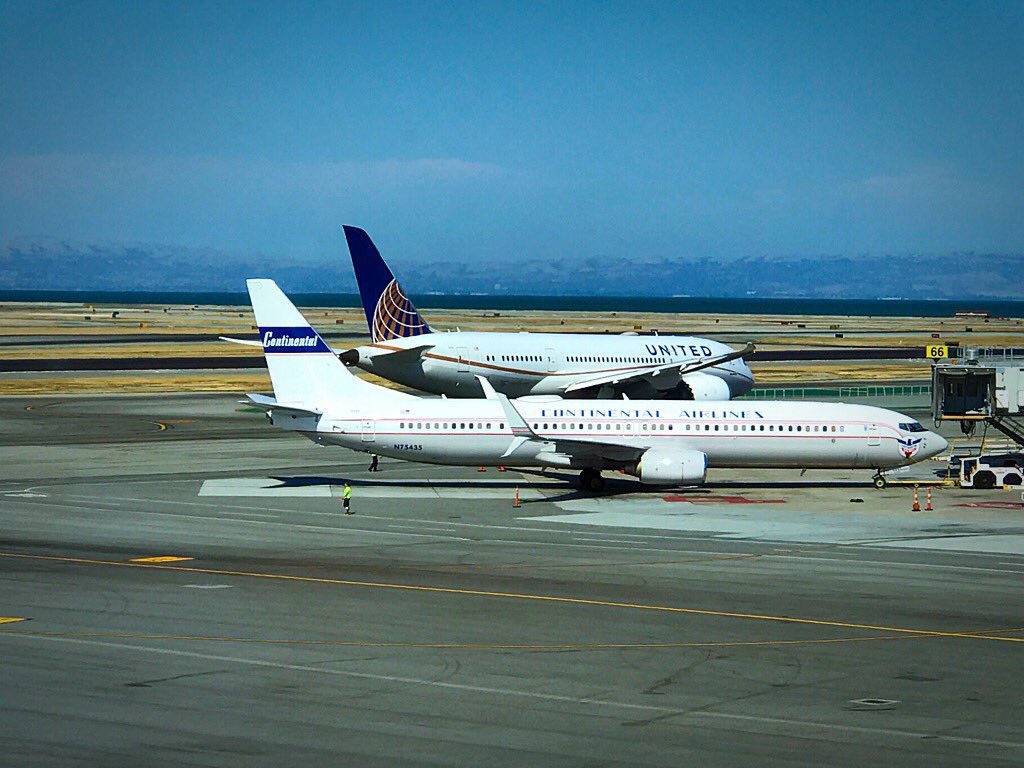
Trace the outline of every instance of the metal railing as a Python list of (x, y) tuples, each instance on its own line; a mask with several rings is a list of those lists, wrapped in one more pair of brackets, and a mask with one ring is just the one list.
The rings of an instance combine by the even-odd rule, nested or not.
[(852, 398), (909, 397), (931, 396), (931, 384), (921, 385), (888, 385), (824, 388), (820, 387), (806, 388), (796, 387), (756, 388), (743, 395), (743, 399), (767, 400), (790, 399), (802, 399), (826, 397), (833, 398)]
[(980, 361), (1024, 361), (1024, 347), (965, 347), (959, 349), (958, 360), (962, 362), (973, 359)]

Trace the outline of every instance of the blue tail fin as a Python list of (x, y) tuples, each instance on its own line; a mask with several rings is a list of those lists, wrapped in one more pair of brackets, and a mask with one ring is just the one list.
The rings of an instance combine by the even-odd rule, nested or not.
[(351, 256), (372, 341), (377, 342), (402, 337), (410, 337), (430, 333), (430, 328), (404, 293), (367, 233), (362, 229), (345, 225), (344, 230)]

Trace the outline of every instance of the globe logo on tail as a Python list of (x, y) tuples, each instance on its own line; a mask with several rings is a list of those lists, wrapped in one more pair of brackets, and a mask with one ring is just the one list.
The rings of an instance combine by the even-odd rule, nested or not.
[(429, 326), (425, 323), (404, 293), (396, 280), (392, 279), (378, 299), (373, 316), (372, 335), (374, 342), (419, 335), (430, 332)]

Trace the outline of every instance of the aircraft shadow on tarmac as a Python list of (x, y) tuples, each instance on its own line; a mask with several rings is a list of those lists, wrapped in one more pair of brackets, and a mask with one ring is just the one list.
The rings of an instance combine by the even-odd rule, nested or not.
[(662, 488), (642, 484), (638, 481), (616, 474), (606, 475), (606, 486), (601, 492), (585, 491), (579, 488), (576, 473), (527, 469), (515, 469), (516, 474), (542, 479), (548, 482), (530, 482), (528, 478), (473, 479), (468, 483), (466, 479), (393, 479), (358, 476), (272, 476), (278, 483), (274, 488), (337, 487), (348, 483), (354, 488), (389, 488), (482, 489), (507, 490), (511, 496), (517, 488), (550, 491), (543, 498), (521, 499), (521, 504), (561, 502), (582, 499), (670, 493), (674, 496), (693, 496), (712, 495), (723, 490), (747, 489), (766, 491), (788, 489), (862, 489), (871, 485), (868, 481), (843, 480), (745, 481), (731, 481), (711, 482), (699, 487), (679, 488)]

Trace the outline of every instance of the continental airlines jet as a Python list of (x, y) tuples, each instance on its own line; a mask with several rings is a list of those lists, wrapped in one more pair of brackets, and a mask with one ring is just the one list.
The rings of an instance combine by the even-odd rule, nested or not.
[(739, 404), (727, 400), (696, 403), (661, 400), (594, 401), (536, 398), (514, 401), (496, 391), (482, 375), (477, 382), (487, 397), (471, 400), (424, 398), (379, 387), (353, 376), (272, 280), (247, 281), (275, 396), (251, 394), (248, 401), (266, 410), (273, 425), (301, 433), (317, 442), (412, 461), (438, 464), (568, 468), (579, 470), (582, 487), (598, 492), (604, 486), (600, 471), (621, 469), (648, 484), (674, 486), (702, 484), (709, 468), (874, 468), (882, 485), (881, 471), (919, 462), (944, 450), (948, 442), (905, 415), (876, 407), (808, 402), (766, 402)]
[(483, 393), (478, 377), (485, 376), (497, 391), (514, 397), (551, 394), (575, 398), (614, 397), (726, 400), (747, 392), (753, 384), (753, 374), (741, 358), (754, 348), (749, 345), (738, 352), (718, 342), (690, 336), (658, 336), (480, 332), (433, 332), (411, 303), (365, 231), (345, 225), (345, 232), (371, 336), (371, 344), (342, 352), (341, 361), (413, 388), (452, 397), (480, 397)]

